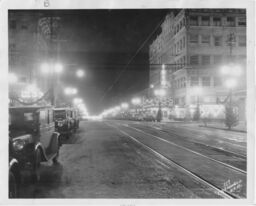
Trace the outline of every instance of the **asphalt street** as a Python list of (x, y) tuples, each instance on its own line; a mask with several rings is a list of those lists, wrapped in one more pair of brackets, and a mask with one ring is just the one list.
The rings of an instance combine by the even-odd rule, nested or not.
[(41, 164), (41, 180), (35, 184), (24, 181), (19, 194), (23, 198), (246, 198), (246, 161), (246, 133), (231, 132), (222, 130), (211, 129), (181, 124), (122, 121), (83, 121), (80, 125), (80, 129), (63, 144), (60, 150), (59, 163), (54, 165), (50, 162)]

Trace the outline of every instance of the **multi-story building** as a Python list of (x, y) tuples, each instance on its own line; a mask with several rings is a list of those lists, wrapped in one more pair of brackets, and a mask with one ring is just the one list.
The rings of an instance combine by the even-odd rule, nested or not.
[[(49, 17), (44, 17), (41, 13), (35, 12), (13, 11), (9, 11), (9, 31), (8, 29), (9, 37), (9, 72), (14, 74), (18, 77), (18, 81), (14, 84), (10, 86), (10, 98), (20, 96), (22, 91), (26, 87), (31, 84), (35, 84), (39, 87), (42, 92), (46, 92), (49, 88), (49, 83), (50, 79), (49, 76), (43, 75), (40, 70), (41, 65), (49, 60), (49, 56), (51, 56), (53, 48), (51, 38), (56, 38), (51, 36), (51, 28)], [(56, 20), (53, 25), (52, 27), (56, 27)]]
[[(226, 100), (229, 94), (229, 90), (226, 86), (226, 79), (233, 77), (236, 84), (233, 89), (233, 100), (239, 108), (241, 119), (245, 119), (246, 80), (246, 15), (245, 10), (239, 9), (183, 9), (177, 14), (171, 13), (167, 15), (162, 25), (162, 32), (154, 41), (150, 47), (150, 85), (157, 87), (167, 86), (176, 107), (188, 108), (196, 104), (217, 104)], [(166, 85), (161, 84), (161, 65), (164, 65), (168, 71), (167, 75), (168, 79)], [(225, 67), (231, 69), (227, 74), (221, 73), (221, 67)], [(200, 87), (200, 93), (197, 92)]]

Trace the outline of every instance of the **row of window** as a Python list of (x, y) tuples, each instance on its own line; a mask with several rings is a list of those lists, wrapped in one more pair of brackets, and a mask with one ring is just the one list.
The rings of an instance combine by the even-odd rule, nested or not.
[(201, 77), (196, 76), (192, 76), (188, 79), (184, 78), (186, 77), (182, 77), (180, 78), (175, 80), (173, 85), (175, 89), (185, 88), (186, 87), (188, 82), (187, 82), (189, 79), (189, 85), (193, 87), (194, 86), (198, 86), (209, 87), (213, 86), (214, 87), (222, 86), (222, 82), (220, 78), (218, 77), (203, 76)]
[[(223, 36), (216, 36), (206, 35), (190, 34), (189, 37), (189, 43), (194, 44), (200, 44), (204, 45), (220, 47), (218, 46), (224, 46), (224, 40)], [(171, 55), (177, 54), (181, 52), (186, 46), (186, 40), (185, 36), (179, 40), (171, 49)], [(232, 43), (232, 46), (246, 47), (246, 37), (247, 36), (241, 35), (236, 37)], [(229, 46), (231, 42), (228, 42), (226, 41), (227, 44), (225, 45)], [(151, 56), (153, 55), (152, 53)]]
[(247, 60), (245, 55), (236, 55), (238, 56), (232, 55), (213, 55), (191, 55), (190, 58), (190, 65), (207, 65), (214, 64), (212, 65), (219, 64), (220, 64), (225, 61), (228, 62), (239, 62)]
[[(186, 56), (181, 56), (178, 60), (174, 62), (172, 66), (170, 64), (170, 67), (176, 71), (177, 70), (182, 68), (187, 65), (216, 65), (221, 64), (224, 62), (233, 62), (242, 63), (246, 61), (246, 55), (220, 55), (216, 54), (218, 55), (192, 55), (187, 58), (189, 59), (186, 59)], [(154, 63), (158, 62), (159, 64), (163, 64), (163, 62), (165, 62), (160, 56), (159, 58), (154, 60), (158, 60), (156, 61), (153, 60), (155, 59), (151, 59)]]
[[(217, 102), (219, 98), (215, 96), (206, 96), (202, 97), (194, 95), (195, 96), (190, 96), (190, 104), (197, 104), (198, 100), (200, 104), (205, 103), (217, 103)], [(177, 105), (184, 106), (186, 104), (185, 99), (185, 97), (181, 97), (179, 98), (175, 98), (174, 100), (174, 104)]]
[[(189, 43), (194, 44), (200, 44), (198, 43), (205, 45), (219, 46), (223, 46), (224, 44), (224, 40), (223, 36), (212, 36), (208, 34), (205, 35), (191, 34), (189, 36)], [(241, 36), (237, 36), (237, 41), (235, 37), (233, 40), (233, 46), (235, 46), (236, 44), (235, 45), (236, 41), (238, 43), (237, 45), (243, 47), (247, 46), (246, 45), (246, 36), (244, 35), (239, 35)], [(225, 42), (226, 42), (228, 46), (230, 42), (228, 41), (229, 39), (229, 37), (227, 37)]]
[[(189, 57), (190, 59), (190, 65), (216, 65), (220, 64), (224, 62), (237, 62), (241, 63), (241, 62), (246, 60), (246, 56), (244, 55), (236, 55), (238, 56), (232, 55), (233, 56), (227, 55), (226, 56), (220, 55), (193, 55)], [(173, 67), (174, 70), (177, 70), (182, 68), (186, 65), (187, 65), (185, 56), (182, 56), (181, 58), (176, 61), (174, 66)]]
[(238, 17), (238, 18), (230, 16), (226, 17), (210, 16), (190, 16), (189, 21), (191, 26), (226, 26), (230, 27), (241, 26), (246, 26), (246, 17)]
[(185, 18), (181, 19), (179, 23), (176, 24), (176, 27), (175, 25), (173, 29), (174, 31), (174, 35), (176, 35), (185, 25)]

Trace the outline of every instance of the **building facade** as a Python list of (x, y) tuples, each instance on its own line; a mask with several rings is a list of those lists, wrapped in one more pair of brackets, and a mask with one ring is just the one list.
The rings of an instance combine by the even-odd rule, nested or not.
[[(42, 64), (48, 61), (54, 50), (53, 45), (51, 40), (55, 38), (51, 33), (51, 27), (56, 29), (56, 21), (50, 22), (50, 17), (44, 17), (41, 13), (35, 12), (13, 11), (9, 11), (9, 49), (8, 53), (9, 57), (9, 73), (15, 74), (17, 77), (17, 82), (9, 85), (9, 91), (10, 100), (21, 96), (22, 91), (29, 85), (36, 85), (44, 94), (49, 88), (51, 78), (48, 76), (42, 74), (41, 68)], [(17, 102), (13, 102), (14, 105), (20, 104)]]
[[(236, 103), (239, 108), (240, 114), (240, 119), (245, 120), (246, 82), (246, 15), (245, 10), (237, 9), (183, 9), (177, 14), (171, 13), (167, 15), (161, 26), (163, 31), (154, 41), (150, 46), (149, 55), (150, 53), (150, 85), (157, 87), (161, 87), (165, 86), (173, 99), (175, 107), (187, 108), (192, 107), (197, 104), (217, 104), (226, 102), (231, 91), (227, 88), (226, 81), (232, 77), (235, 82), (232, 89), (232, 100)], [(166, 85), (161, 84), (161, 76), (162, 68), (161, 64), (166, 66), (168, 80)], [(222, 71), (224, 68), (229, 69), (229, 72)]]

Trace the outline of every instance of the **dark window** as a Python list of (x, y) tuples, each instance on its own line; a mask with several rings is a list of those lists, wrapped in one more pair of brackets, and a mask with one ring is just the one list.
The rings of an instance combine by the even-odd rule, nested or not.
[(183, 48), (185, 48), (185, 35), (183, 38)]
[(222, 56), (220, 55), (214, 55), (213, 60), (214, 64), (220, 64), (222, 61)]
[(194, 56), (190, 56), (190, 64), (193, 65), (198, 65), (199, 63), (199, 56), (197, 55), (192, 55)]
[(184, 55), (183, 58), (184, 65), (186, 65), (186, 57)]
[(238, 26), (246, 26), (246, 18), (244, 17), (239, 17), (238, 20)]
[(214, 46), (222, 46), (222, 37), (220, 36), (215, 36), (214, 39)]
[(29, 28), (25, 25), (22, 25), (21, 28), (23, 30), (27, 30)]
[(191, 86), (198, 86), (199, 84), (199, 78), (196, 76), (191, 76), (190, 83)]
[(231, 55), (227, 55), (225, 59), (226, 59), (226, 62), (231, 62), (231, 63), (235, 62), (237, 58), (235, 57), (237, 56)]
[(210, 77), (202, 77), (202, 86), (210, 86), (210, 84), (211, 86)]
[(190, 34), (189, 38), (190, 36), (190, 43), (198, 43), (198, 35), (196, 34)]
[(235, 25), (235, 18), (233, 17), (227, 17), (227, 26), (229, 26), (234, 27)]
[(210, 35), (202, 35), (201, 37), (203, 38), (201, 40), (202, 44), (206, 44), (209, 45), (210, 43)]
[(210, 63), (210, 56), (208, 55), (203, 55), (202, 58), (202, 65), (209, 65)]
[(238, 39), (238, 45), (242, 47), (245, 47), (246, 45), (246, 36), (239, 36)]
[(198, 26), (198, 17), (196, 16), (190, 16), (190, 25), (193, 26)]
[(16, 25), (17, 27), (16, 22), (15, 20), (11, 20), (10, 23), (10, 28), (12, 29), (16, 29)]
[(201, 25), (204, 26), (209, 26), (210, 24), (210, 17), (208, 16), (202, 16), (201, 21)]
[(213, 17), (213, 26), (221, 26), (221, 18), (219, 17)]

